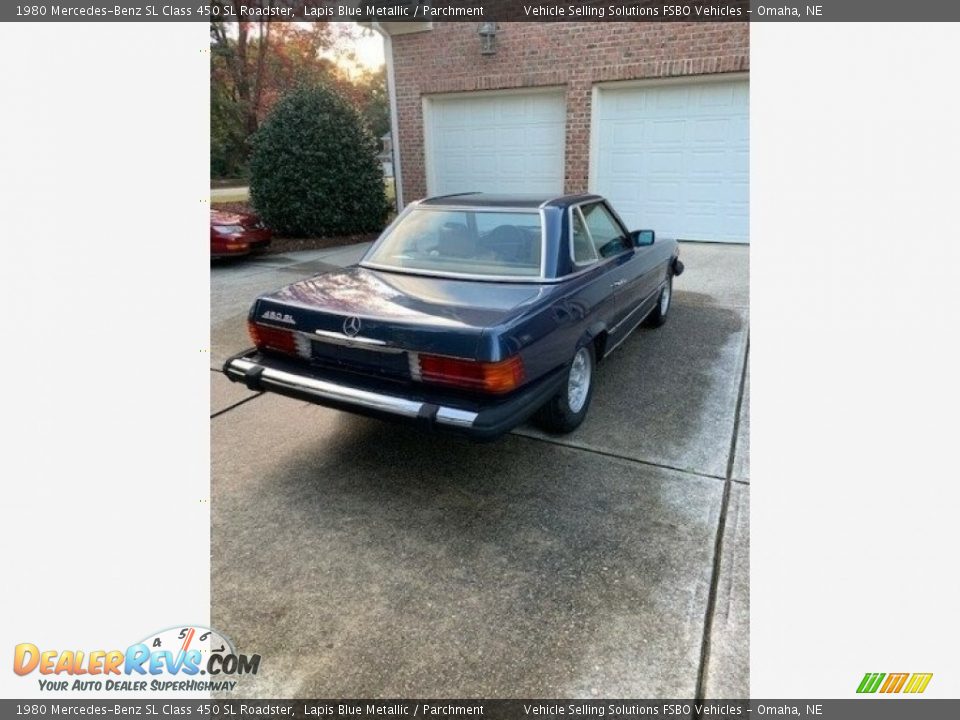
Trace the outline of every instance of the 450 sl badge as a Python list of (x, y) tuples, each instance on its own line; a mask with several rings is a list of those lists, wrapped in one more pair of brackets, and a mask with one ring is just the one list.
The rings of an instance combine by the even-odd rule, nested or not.
[(261, 316), (263, 319), (295, 325), (297, 324), (292, 315), (270, 310), (266, 310)]

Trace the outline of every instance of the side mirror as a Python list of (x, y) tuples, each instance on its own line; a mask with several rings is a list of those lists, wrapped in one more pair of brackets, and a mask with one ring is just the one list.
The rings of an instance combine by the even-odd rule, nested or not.
[(655, 232), (652, 230), (646, 229), (648, 230), (636, 230), (631, 232), (630, 234), (634, 247), (648, 246), (654, 244), (655, 238)]

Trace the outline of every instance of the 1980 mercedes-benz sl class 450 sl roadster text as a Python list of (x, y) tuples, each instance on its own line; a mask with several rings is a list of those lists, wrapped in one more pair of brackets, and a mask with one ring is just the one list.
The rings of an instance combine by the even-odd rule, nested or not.
[(605, 198), (589, 194), (548, 197), (470, 193), (426, 199), (409, 205), (354, 266), (324, 273), (259, 297), (250, 310), (248, 325), (255, 348), (231, 357), (223, 366), (227, 377), (256, 391), (269, 391), (343, 410), (384, 418), (404, 419), (429, 428), (451, 430), (479, 439), (493, 439), (533, 416), (548, 431), (565, 434), (580, 425), (589, 408), (597, 365), (641, 323), (662, 326), (670, 309), (673, 277), (683, 271), (677, 242), (656, 237), (652, 230), (629, 231)]

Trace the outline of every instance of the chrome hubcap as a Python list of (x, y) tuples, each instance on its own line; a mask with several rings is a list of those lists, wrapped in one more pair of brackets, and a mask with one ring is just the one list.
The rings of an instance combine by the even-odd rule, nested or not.
[(661, 294), (660, 301), (660, 315), (666, 315), (670, 303), (671, 295), (671, 282), (668, 282)]
[(569, 374), (568, 383), (568, 404), (571, 411), (577, 414), (581, 411), (585, 403), (589, 389), (592, 369), (588, 350), (580, 347), (573, 360)]

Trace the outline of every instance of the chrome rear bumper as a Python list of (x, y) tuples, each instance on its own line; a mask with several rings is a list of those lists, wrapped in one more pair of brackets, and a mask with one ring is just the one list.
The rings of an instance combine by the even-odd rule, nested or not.
[(423, 418), (439, 424), (455, 428), (468, 429), (474, 426), (479, 413), (446, 406), (440, 406), (367, 390), (269, 367), (242, 357), (233, 357), (225, 363), (224, 372), (233, 380), (246, 383), (252, 389), (259, 389), (310, 396), (316, 400), (347, 405), (366, 410), (411, 419)]

